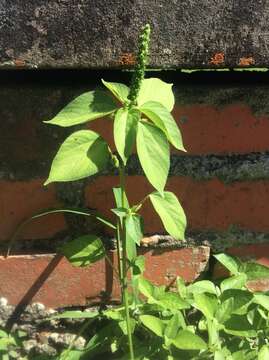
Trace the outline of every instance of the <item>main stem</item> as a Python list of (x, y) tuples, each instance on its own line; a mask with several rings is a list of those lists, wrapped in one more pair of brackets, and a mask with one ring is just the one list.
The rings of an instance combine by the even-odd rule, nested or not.
[[(126, 324), (127, 330), (128, 340), (130, 355), (130, 360), (134, 360), (134, 352), (132, 334), (130, 318), (129, 307), (128, 284), (128, 268), (127, 257), (126, 238), (125, 223), (125, 219), (123, 218), (120, 231), (120, 242), (122, 246), (122, 283), (121, 281), (122, 289), (122, 296), (125, 310)], [(120, 174), (121, 201), (122, 207), (125, 208), (127, 207), (126, 201), (125, 178), (125, 168), (124, 164), (120, 164), (119, 170)]]

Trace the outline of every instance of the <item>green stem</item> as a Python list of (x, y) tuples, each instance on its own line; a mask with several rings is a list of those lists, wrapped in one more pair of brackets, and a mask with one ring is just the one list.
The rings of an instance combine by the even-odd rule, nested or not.
[[(125, 219), (123, 218), (121, 226), (120, 236), (122, 245), (122, 273), (123, 277), (122, 288), (122, 293), (125, 311), (126, 324), (127, 330), (130, 358), (132, 360), (134, 360), (134, 350), (133, 343), (131, 326), (129, 309), (128, 282), (128, 266), (127, 257), (126, 240)], [(122, 208), (127, 206), (125, 199), (126, 199), (125, 186), (125, 167), (121, 163), (119, 167), (120, 177), (121, 198)]]

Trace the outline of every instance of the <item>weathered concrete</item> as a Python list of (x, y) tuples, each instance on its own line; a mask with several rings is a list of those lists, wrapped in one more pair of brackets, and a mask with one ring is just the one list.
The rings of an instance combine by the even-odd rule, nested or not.
[(136, 48), (138, 32), (141, 26), (148, 22), (152, 25), (151, 57), (150, 66), (168, 68), (190, 67), (247, 66), (245, 65), (268, 66), (269, 28), (269, 4), (264, 0), (249, 2), (242, 0), (222, 0), (217, 2), (213, 0), (194, 1), (190, 0), (147, 0), (127, 1), (97, 0), (34, 0), (30, 1), (12, 0), (2, 0), (0, 4), (0, 67), (25, 67), (29, 68), (68, 67), (113, 68), (131, 66), (134, 60), (133, 54)]

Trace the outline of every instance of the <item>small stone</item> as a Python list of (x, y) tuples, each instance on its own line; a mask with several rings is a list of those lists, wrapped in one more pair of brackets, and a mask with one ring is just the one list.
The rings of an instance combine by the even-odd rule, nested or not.
[(0, 299), (0, 306), (2, 307), (6, 307), (8, 304), (8, 300), (6, 298), (2, 297)]

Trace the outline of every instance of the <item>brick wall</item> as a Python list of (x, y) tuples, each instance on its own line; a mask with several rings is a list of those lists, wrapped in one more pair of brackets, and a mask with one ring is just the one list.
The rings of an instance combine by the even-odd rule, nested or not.
[[(254, 258), (264, 264), (269, 264), (269, 223), (268, 219), (269, 165), (268, 141), (269, 119), (267, 75), (249, 74), (225, 74), (210, 73), (185, 75), (175, 72), (160, 72), (151, 74), (173, 83), (176, 100), (174, 115), (182, 131), (187, 154), (172, 151), (171, 167), (167, 188), (177, 194), (186, 212), (188, 221), (188, 236), (184, 243), (146, 249), (148, 276), (157, 283), (169, 283), (175, 275), (182, 275), (188, 282), (208, 271), (212, 273), (214, 264), (209, 268), (209, 252), (227, 251), (245, 258)], [(109, 209), (113, 207), (111, 187), (116, 185), (118, 180), (112, 171), (93, 178), (72, 183), (43, 185), (48, 174), (51, 161), (60, 143), (72, 130), (45, 125), (41, 121), (49, 119), (71, 99), (82, 92), (100, 85), (99, 78), (128, 82), (130, 74), (125, 72), (61, 71), (21, 72), (2, 72), (0, 83), (0, 161), (0, 247), (4, 256), (7, 243), (21, 221), (45, 208), (64, 206), (86, 206), (111, 217)], [(18, 235), (9, 258), (0, 257), (0, 296), (6, 296), (12, 304), (33, 301), (40, 301), (53, 307), (88, 303), (104, 297), (114, 299), (118, 297), (118, 287), (106, 263), (102, 261), (92, 268), (82, 270), (72, 268), (61, 256), (44, 255), (54, 253), (62, 242), (88, 232), (96, 232), (107, 238), (113, 236), (91, 220), (80, 219), (61, 214), (47, 216), (28, 225)], [(136, 202), (151, 190), (134, 155), (128, 167), (127, 188), (131, 202)], [(142, 211), (145, 221), (145, 235), (164, 234), (163, 227), (150, 206), (146, 204)], [(101, 133), (113, 148), (110, 119), (99, 119), (86, 126)], [(262, 283), (263, 288), (267, 288), (267, 283)]]

